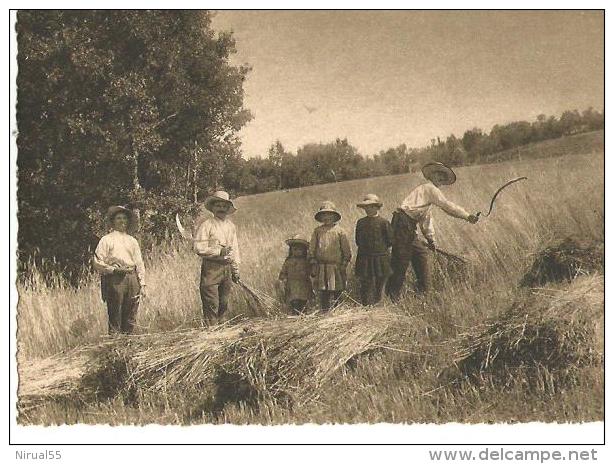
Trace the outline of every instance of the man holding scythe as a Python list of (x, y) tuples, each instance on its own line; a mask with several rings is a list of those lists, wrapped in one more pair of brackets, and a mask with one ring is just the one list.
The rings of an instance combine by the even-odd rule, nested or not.
[[(403, 201), (401, 207), (394, 212), (392, 220), (393, 240), (391, 262), (393, 273), (387, 282), (386, 293), (394, 301), (398, 301), (404, 282), (407, 269), (411, 263), (417, 282), (416, 289), (418, 293), (425, 293), (431, 288), (431, 265), (428, 249), (435, 250), (435, 234), (431, 210), (433, 205), (437, 206), (450, 216), (465, 220), (473, 224), (478, 223), (479, 213), (470, 214), (461, 207), (446, 199), (439, 187), (443, 185), (452, 185), (456, 180), (456, 176), (452, 169), (441, 163), (432, 162), (422, 167), (422, 174), (429, 181), (416, 187)], [(418, 225), (427, 242), (426, 246), (418, 237), (417, 231)]]
[(237, 210), (226, 191), (217, 191), (206, 199), (204, 205), (206, 209), (213, 213), (213, 217), (204, 221), (198, 228), (193, 239), (193, 249), (202, 259), (200, 283), (200, 293), (202, 304), (204, 321), (206, 325), (212, 325), (219, 322), (228, 308), (228, 304), (233, 282), (239, 283), (239, 273), (240, 255), (235, 225), (227, 218)]

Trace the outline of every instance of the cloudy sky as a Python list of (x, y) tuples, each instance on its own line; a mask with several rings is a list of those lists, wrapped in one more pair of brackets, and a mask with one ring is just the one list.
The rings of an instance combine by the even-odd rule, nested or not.
[(476, 126), (489, 130), (493, 124), (522, 119), (534, 119), (539, 113), (558, 114), (566, 109), (603, 108), (603, 16), (600, 12), (391, 12), (219, 11), (212, 22), (215, 30), (234, 30), (238, 52), (233, 58), (234, 63), (247, 63), (253, 68), (245, 85), (247, 106), (255, 117), (241, 132), (245, 157), (265, 156), (269, 145), (278, 138), (291, 151), (308, 142), (327, 142), (344, 136), (365, 155), (402, 143), (412, 146), (424, 146), (435, 136), (460, 135), (467, 129)]

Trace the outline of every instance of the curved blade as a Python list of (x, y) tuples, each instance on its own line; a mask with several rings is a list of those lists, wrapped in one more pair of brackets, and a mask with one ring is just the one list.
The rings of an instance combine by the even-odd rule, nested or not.
[(176, 217), (176, 224), (179, 231), (181, 235), (184, 239), (193, 240), (192, 234), (184, 228), (180, 220), (179, 215), (177, 212)]
[(492, 198), (488, 212), (483, 216), (489, 216), (491, 213), (493, 209), (495, 201), (500, 192), (507, 187), (512, 184), (522, 180), (526, 180), (529, 178), (522, 176), (524, 177), (519, 177), (511, 180), (506, 183), (496, 191)]

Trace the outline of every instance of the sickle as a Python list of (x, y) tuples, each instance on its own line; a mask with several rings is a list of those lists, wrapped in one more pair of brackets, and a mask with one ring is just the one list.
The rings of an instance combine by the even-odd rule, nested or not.
[[(490, 215), (493, 209), (495, 201), (500, 192), (507, 187), (512, 184), (522, 180), (527, 180), (527, 177), (519, 177), (509, 181), (506, 183), (496, 191), (492, 198), (488, 212), (483, 216), (487, 216), (486, 217)], [(480, 216), (482, 212), (478, 212), (475, 216)]]

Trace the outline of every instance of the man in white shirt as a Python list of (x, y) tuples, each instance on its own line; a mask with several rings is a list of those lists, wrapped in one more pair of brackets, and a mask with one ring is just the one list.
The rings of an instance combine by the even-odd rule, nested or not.
[[(416, 289), (418, 293), (425, 293), (431, 288), (431, 272), (430, 258), (428, 249), (435, 250), (435, 235), (432, 216), (432, 206), (437, 206), (449, 215), (475, 224), (479, 217), (475, 214), (470, 214), (461, 207), (446, 199), (439, 187), (443, 185), (452, 185), (456, 180), (456, 176), (452, 169), (441, 163), (429, 163), (422, 168), (423, 176), (429, 181), (415, 188), (404, 200), (400, 208), (394, 212), (391, 224), (393, 231), (393, 242), (391, 262), (393, 273), (387, 283), (386, 292), (393, 301), (397, 301), (404, 283), (407, 269), (411, 263), (416, 277)], [(418, 225), (427, 242), (426, 246), (418, 237), (417, 232)]]
[(121, 206), (113, 206), (108, 209), (107, 217), (113, 229), (110, 233), (102, 237), (95, 251), (93, 262), (94, 269), (100, 273), (102, 300), (107, 303), (108, 317), (108, 334), (121, 333), (129, 334), (133, 332), (140, 300), (145, 294), (145, 271), (140, 248), (137, 240), (126, 232), (134, 223), (134, 214), (126, 208)]
[(228, 219), (228, 215), (233, 214), (236, 210), (227, 192), (218, 191), (205, 200), (205, 208), (212, 212), (214, 216), (201, 223), (194, 236), (194, 250), (202, 259), (200, 286), (200, 292), (203, 310), (204, 323), (210, 325), (218, 323), (222, 318), (227, 309), (232, 286), (232, 282), (239, 283), (239, 273), (240, 255), (235, 225)]

